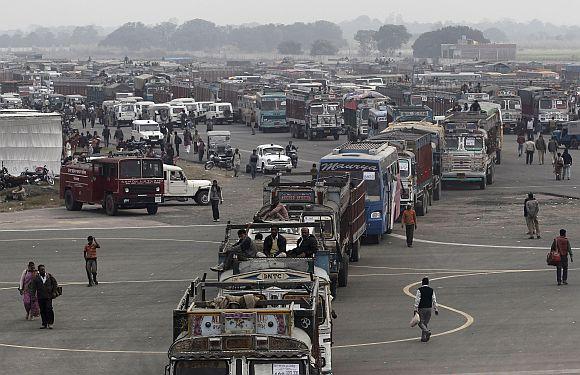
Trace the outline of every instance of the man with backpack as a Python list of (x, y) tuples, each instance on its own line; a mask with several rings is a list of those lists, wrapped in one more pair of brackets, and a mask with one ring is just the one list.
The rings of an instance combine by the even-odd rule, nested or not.
[(539, 210), (539, 205), (532, 192), (530, 192), (524, 203), (524, 215), (526, 219), (526, 223), (528, 228), (529, 239), (533, 239), (534, 235), (539, 239), (541, 238), (539, 228), (538, 216)]
[(556, 237), (553, 241), (551, 248), (552, 251), (557, 251), (559, 254), (561, 259), (559, 264), (557, 266), (557, 284), (559, 285), (563, 284), (568, 285), (567, 281), (568, 271), (568, 254), (570, 257), (570, 262), (573, 262), (573, 255), (570, 243), (566, 236), (566, 230), (561, 228), (560, 232), (560, 236)]

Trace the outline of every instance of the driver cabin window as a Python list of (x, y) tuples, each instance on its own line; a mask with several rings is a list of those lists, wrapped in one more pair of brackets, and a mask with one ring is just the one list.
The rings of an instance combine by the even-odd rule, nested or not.
[(177, 171), (171, 171), (170, 174), (170, 180), (173, 181), (180, 181), (182, 180), (182, 176), (181, 172)]

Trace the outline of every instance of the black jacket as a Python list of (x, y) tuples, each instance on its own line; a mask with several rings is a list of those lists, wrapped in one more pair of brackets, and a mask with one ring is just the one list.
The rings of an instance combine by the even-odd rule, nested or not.
[(264, 240), (263, 248), (263, 252), (268, 256), (275, 256), (283, 252), (286, 252), (286, 241), (285, 237), (279, 234), (277, 236), (277, 240), (278, 252), (275, 254), (271, 254), (273, 242), (272, 237), (272, 235), (268, 235)]
[(296, 255), (304, 254), (305, 257), (312, 257), (317, 252), (318, 248), (318, 243), (314, 235), (310, 234), (305, 238), (301, 236), (297, 243), (297, 247), (291, 251)]
[(58, 284), (55, 278), (50, 274), (46, 272), (47, 280), (44, 284), (41, 277), (39, 273), (35, 278), (32, 283), (33, 290), (37, 293), (37, 299), (51, 299), (55, 298), (55, 295), (57, 290)]
[(572, 163), (572, 158), (570, 154), (568, 153), (563, 153), (562, 156), (565, 165), (571, 165)]
[(252, 246), (252, 241), (249, 237), (245, 237), (245, 238), (238, 241), (233, 245), (232, 246), (231, 251), (249, 258), (252, 258), (256, 256), (256, 250), (255, 246)]

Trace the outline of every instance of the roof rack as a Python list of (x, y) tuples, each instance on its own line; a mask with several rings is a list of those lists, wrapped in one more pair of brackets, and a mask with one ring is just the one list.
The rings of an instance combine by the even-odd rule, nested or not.
[(375, 155), (385, 150), (389, 147), (389, 143), (384, 140), (374, 140), (371, 139), (358, 142), (348, 142), (338, 147), (333, 150), (333, 154), (338, 154), (351, 152), (366, 153), (371, 155)]

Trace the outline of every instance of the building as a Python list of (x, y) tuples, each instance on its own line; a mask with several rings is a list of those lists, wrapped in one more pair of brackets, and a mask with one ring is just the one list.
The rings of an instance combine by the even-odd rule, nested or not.
[(452, 60), (467, 60), (488, 61), (490, 62), (515, 60), (517, 47), (516, 44), (504, 43), (481, 43), (464, 37), (454, 44), (441, 44), (441, 58)]

